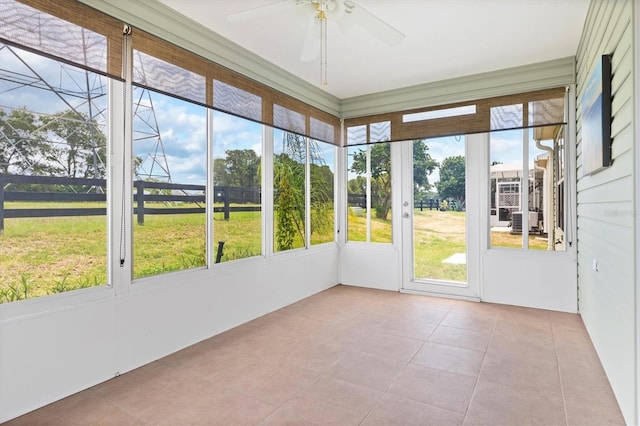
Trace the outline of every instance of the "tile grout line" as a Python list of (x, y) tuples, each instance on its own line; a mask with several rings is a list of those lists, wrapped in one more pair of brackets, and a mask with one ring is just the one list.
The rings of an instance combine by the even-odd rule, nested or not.
[(384, 396), (388, 394), (399, 374), (407, 367), (428, 341), (428, 339), (435, 331), (441, 324), (444, 319), (451, 311), (451, 307), (448, 308), (447, 314), (443, 316), (440, 320), (435, 326), (433, 330), (426, 336), (421, 345), (412, 356), (399, 371), (398, 375), (394, 377), (390, 384), (380, 397), (367, 413), (359, 424), (362, 425), (370, 415), (384, 397)]
[(499, 310), (495, 319), (487, 345), (483, 355), (482, 360), (478, 374), (475, 381), (473, 389), (470, 396), (469, 402), (465, 410), (463, 420), (463, 425), (467, 418), (470, 406), (476, 394), (479, 382), (485, 362), (488, 351), (493, 339), (497, 325), (499, 319), (502, 313)]
[(569, 424), (567, 407), (565, 393), (563, 377), (560, 367), (560, 362), (558, 356), (556, 345), (556, 341), (555, 330), (553, 323), (551, 319), (551, 315), (550, 311), (547, 311), (549, 316), (549, 323), (551, 330), (551, 334), (553, 345), (554, 357), (555, 357), (560, 384), (560, 389), (562, 397), (563, 409), (565, 417), (565, 424), (568, 426)]

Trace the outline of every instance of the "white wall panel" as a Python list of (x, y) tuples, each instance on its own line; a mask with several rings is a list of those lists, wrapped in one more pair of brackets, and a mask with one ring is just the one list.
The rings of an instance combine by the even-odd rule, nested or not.
[(22, 317), (17, 309), (13, 309), (13, 318), (4, 315), (0, 322), (0, 423), (160, 358), (195, 343), (338, 284), (338, 245), (329, 244), (309, 251), (278, 256), (269, 262), (262, 258), (217, 265), (211, 270), (185, 271), (143, 280), (133, 285), (130, 292), (87, 303), (78, 302), (75, 298), (54, 297), (54, 300), (39, 299), (40, 311)]
[[(505, 249), (491, 249), (484, 252), (483, 259), (483, 277), (482, 300), (487, 302), (513, 305), (567, 312), (577, 313), (576, 284), (576, 273), (575, 266), (570, 253), (548, 252), (541, 252)], [(509, 285), (495, 285), (506, 281)]]
[(0, 322), (0, 378), (0, 422), (40, 407), (113, 377), (113, 372), (117, 370), (116, 363), (116, 351), (117, 329), (115, 325), (115, 306), (113, 298), (59, 309), (14, 321), (8, 320)]
[(365, 287), (386, 290), (399, 291), (400, 287), (400, 262), (398, 250), (392, 244), (381, 244), (347, 243), (341, 248), (340, 265), (340, 276), (341, 284)]

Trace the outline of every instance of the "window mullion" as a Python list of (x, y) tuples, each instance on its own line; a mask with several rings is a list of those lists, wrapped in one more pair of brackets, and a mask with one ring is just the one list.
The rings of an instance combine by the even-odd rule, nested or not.
[[(118, 203), (119, 210), (117, 217), (121, 220), (118, 227), (119, 263), (120, 274), (116, 274), (119, 278), (115, 286), (117, 294), (128, 292), (132, 283), (133, 277), (133, 178), (133, 82), (133, 52), (131, 42), (131, 33), (124, 35), (125, 40), (123, 48), (124, 52), (123, 67), (124, 86), (122, 86), (122, 98), (120, 102), (124, 103), (122, 133), (114, 133), (112, 143), (116, 149), (122, 148), (121, 156), (114, 169), (118, 171), (118, 183), (120, 187), (114, 194), (121, 193), (121, 199)], [(117, 135), (122, 135), (122, 139), (118, 140)]]
[(206, 263), (208, 268), (211, 268), (215, 261), (214, 256), (214, 246), (213, 242), (215, 237), (214, 220), (214, 159), (213, 136), (213, 123), (214, 117), (212, 109), (208, 108), (206, 124), (207, 128), (207, 163), (206, 167), (207, 179), (205, 199), (206, 229), (206, 238), (205, 242), (206, 250)]
[(530, 183), (529, 172), (529, 144), (530, 140), (529, 135), (529, 129), (523, 129), (523, 169), (521, 189), (522, 203), (522, 239), (523, 249), (528, 251), (529, 245), (529, 240), (528, 236), (529, 232), (529, 187)]
[(262, 192), (261, 203), (263, 212), (262, 219), (262, 225), (263, 245), (262, 252), (263, 256), (270, 257), (274, 252), (275, 231), (274, 214), (274, 131), (272, 127), (262, 125), (263, 142), (262, 149)]
[(366, 150), (366, 242), (369, 243), (371, 242), (371, 205), (372, 207), (371, 198), (371, 145), (367, 145)]
[(310, 148), (310, 138), (305, 137), (306, 154), (305, 169), (305, 247), (308, 249), (311, 245), (311, 186), (310, 165), (311, 161)]

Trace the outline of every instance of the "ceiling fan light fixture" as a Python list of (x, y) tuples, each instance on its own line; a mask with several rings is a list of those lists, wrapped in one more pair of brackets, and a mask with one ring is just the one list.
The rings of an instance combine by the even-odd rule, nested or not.
[[(388, 46), (395, 46), (403, 41), (406, 36), (391, 25), (365, 9), (353, 0), (281, 0), (272, 4), (231, 14), (226, 18), (230, 22), (241, 22), (268, 13), (274, 13), (291, 7), (291, 5), (295, 5), (298, 13), (304, 13), (310, 20), (304, 39), (300, 56), (301, 61), (306, 62), (315, 61), (320, 55), (321, 86), (328, 86), (327, 69), (327, 24), (329, 20), (337, 23), (343, 33), (348, 33), (354, 25), (357, 25), (380, 41)], [(309, 14), (312, 10), (314, 15)]]
[(327, 73), (327, 20), (325, 15), (324, 19), (321, 19), (321, 39), (320, 37), (321, 45), (321, 86), (325, 88), (328, 84)]

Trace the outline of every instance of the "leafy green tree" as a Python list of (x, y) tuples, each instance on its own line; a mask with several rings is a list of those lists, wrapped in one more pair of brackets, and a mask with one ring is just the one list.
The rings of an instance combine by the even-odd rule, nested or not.
[(309, 151), (310, 211), (310, 232), (324, 235), (331, 232), (333, 228), (333, 219), (334, 175), (329, 166), (326, 165), (318, 142), (295, 134), (286, 132), (283, 136), (281, 153), (274, 156), (274, 208), (276, 219), (276, 247), (278, 251), (286, 250), (305, 245), (305, 205), (307, 150)]
[(276, 250), (281, 251), (295, 248), (296, 236), (298, 236), (301, 246), (305, 246), (305, 190), (306, 138), (295, 134), (286, 132), (283, 138), (283, 153), (274, 156), (274, 209), (276, 224), (275, 236)]
[(310, 179), (312, 187), (311, 192), (312, 204), (314, 199), (321, 201), (324, 200), (328, 200), (333, 201), (334, 189), (334, 173), (328, 165), (324, 164), (310, 164)]
[(213, 161), (213, 168), (214, 182), (216, 186), (228, 186), (229, 178), (227, 168), (227, 163), (226, 158), (215, 158)]
[(227, 150), (225, 158), (214, 159), (214, 177), (216, 186), (230, 186), (248, 188), (260, 185), (260, 174), (259, 174), (261, 158), (252, 150), (247, 148), (242, 150)]
[[(334, 208), (334, 174), (328, 165), (324, 164), (312, 164), (310, 166), (310, 218), (311, 234), (331, 234), (329, 238), (332, 238), (332, 234), (334, 218), (333, 212)], [(323, 163), (324, 161), (319, 158), (314, 161)]]
[[(371, 164), (371, 183), (372, 207), (376, 210), (376, 218), (387, 219), (391, 206), (391, 170), (390, 143), (375, 144), (370, 148)], [(413, 151), (414, 189), (414, 197), (422, 191), (428, 191), (431, 186), (428, 181), (428, 177), (438, 165), (437, 161), (433, 159), (428, 151), (428, 147), (424, 141), (415, 141)], [(359, 150), (353, 154), (353, 160), (351, 171), (363, 176), (366, 172), (366, 150)], [(352, 183), (353, 179), (348, 183), (350, 190), (355, 190), (358, 185), (362, 185), (362, 180)]]
[(414, 200), (417, 200), (426, 196), (431, 189), (432, 186), (429, 182), (428, 178), (439, 165), (437, 161), (431, 157), (428, 146), (424, 140), (416, 140), (413, 144), (413, 170), (414, 192)]
[(436, 187), (441, 198), (446, 199), (452, 199), (456, 200), (456, 207), (460, 210), (464, 207), (465, 201), (465, 156), (453, 156), (451, 157), (445, 158), (440, 166), (440, 181), (436, 183)]
[[(371, 203), (376, 212), (376, 217), (382, 219), (387, 219), (391, 206), (391, 169), (390, 144), (386, 143), (382, 143), (371, 146), (370, 150), (371, 164)], [(362, 149), (353, 153), (353, 158), (351, 171), (360, 175), (366, 175), (366, 150)]]
[(46, 135), (42, 128), (42, 124), (37, 116), (24, 108), (11, 110), (9, 114), (0, 108), (0, 173), (44, 175), (50, 174), (52, 170), (48, 160), (52, 160), (56, 157), (51, 151), (51, 147), (46, 141)]
[(275, 173), (276, 201), (275, 205), (276, 215), (276, 249), (279, 251), (288, 250), (294, 248), (294, 242), (297, 233), (304, 242), (304, 212), (299, 210), (300, 200), (300, 191), (296, 184), (296, 167), (291, 167), (292, 163), (281, 157), (275, 166)]
[(55, 155), (55, 162), (60, 165), (59, 174), (70, 177), (104, 178), (106, 174), (105, 166), (106, 154), (106, 136), (98, 127), (97, 123), (85, 114), (70, 110), (42, 118), (45, 129), (50, 132), (54, 138), (62, 143), (52, 144)]
[(351, 194), (360, 194), (364, 195), (366, 192), (366, 176), (357, 176), (347, 182), (348, 192)]

